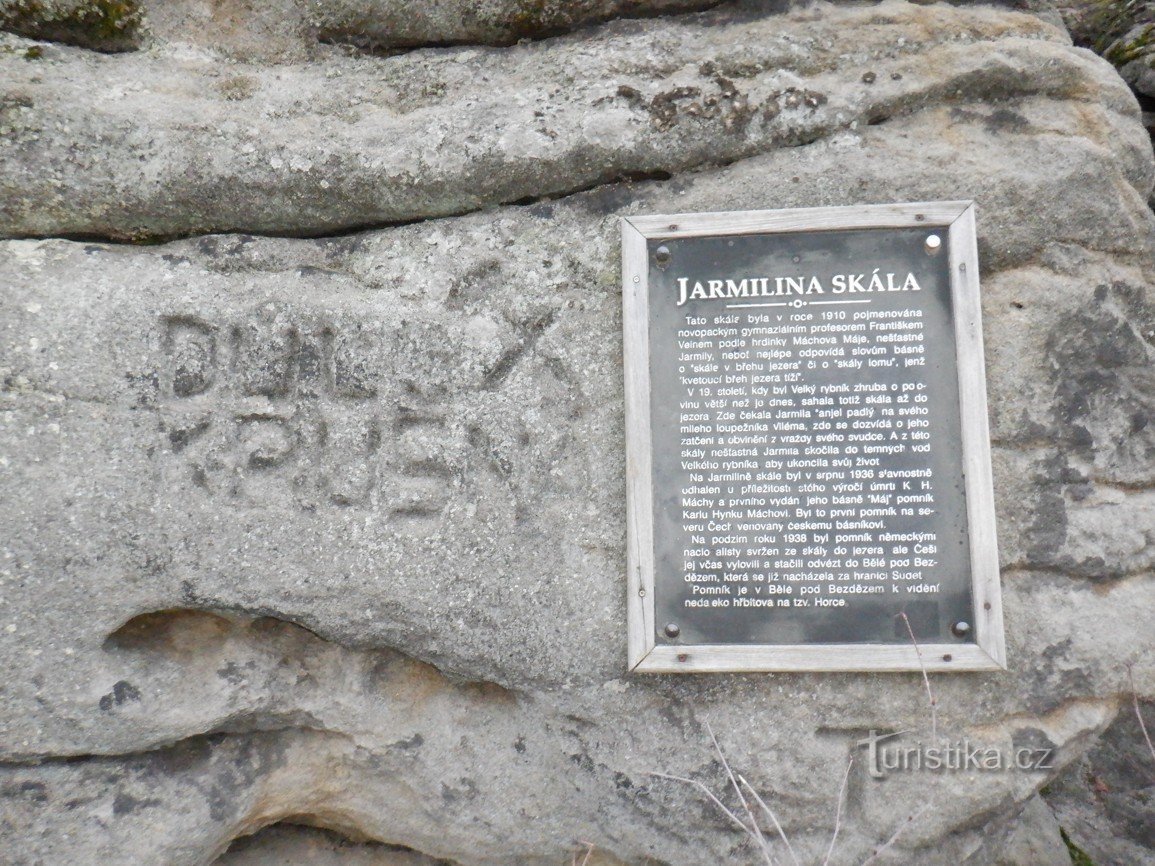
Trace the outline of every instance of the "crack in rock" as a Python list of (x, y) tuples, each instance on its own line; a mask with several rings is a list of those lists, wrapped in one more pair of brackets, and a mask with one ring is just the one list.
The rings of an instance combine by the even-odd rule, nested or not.
[[(1033, 17), (984, 8), (923, 7), (891, 2), (879, 7), (828, 7), (701, 26), (688, 19), (607, 25), (593, 33), (510, 49), (454, 51), (373, 60), (334, 58), (321, 63), (249, 68), (243, 81), (222, 77), (215, 59), (173, 58), (163, 52), (108, 58), (88, 54), (53, 56), (40, 67), (9, 52), (0, 56), (18, 101), (4, 110), (0, 157), (0, 232), (9, 236), (83, 236), (141, 240), (220, 231), (313, 235), (472, 211), (504, 202), (561, 194), (636, 173), (673, 173), (818, 139), (872, 118), (919, 109), (932, 101), (1041, 95), (1078, 101), (1088, 92), (1130, 117), (1136, 112), (1132, 96), (1106, 63), (1060, 44), (1061, 34)], [(855, 55), (833, 47), (848, 29), (859, 34)], [(100, 142), (99, 149), (75, 155), (76, 141)], [(642, 93), (647, 111), (619, 93)], [(301, 133), (311, 127), (326, 129), (323, 138)], [(871, 84), (861, 80), (867, 68), (877, 75)]]

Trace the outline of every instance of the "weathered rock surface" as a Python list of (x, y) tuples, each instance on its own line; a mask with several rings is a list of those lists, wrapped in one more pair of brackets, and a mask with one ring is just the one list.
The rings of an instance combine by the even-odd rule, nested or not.
[(1121, 75), (1136, 92), (1148, 97), (1155, 97), (1155, 4), (1146, 0), (1082, 0), (1064, 6), (1062, 13), (1077, 43), (1090, 47), (1117, 67)]
[(417, 52), (390, 58), (332, 56), (320, 63), (270, 66), (231, 65), (210, 54), (170, 53), (109, 57), (51, 45), (35, 63), (14, 52), (0, 53), (9, 88), (0, 143), (0, 233), (18, 236), (73, 235), (131, 238), (232, 230), (266, 233), (314, 234), (470, 211), (481, 207), (570, 192), (617, 178), (668, 173), (735, 160), (904, 114), (933, 101), (1010, 100), (1032, 94), (1073, 105), (1088, 102), (1127, 114), (1134, 102), (1108, 66), (1065, 44), (1065, 34), (1033, 17), (1001, 11), (892, 3), (876, 7), (818, 8), (731, 22), (721, 11), (668, 22), (620, 22), (576, 36), (497, 51), (467, 48)]
[(446, 861), (439, 861), (402, 849), (377, 843), (358, 843), (328, 831), (294, 825), (278, 824), (236, 841), (216, 862), (216, 866), (293, 866), (304, 863), (314, 866), (445, 866)]
[(1089, 17), (1095, 31), (1091, 45), (1118, 68), (1122, 77), (1139, 93), (1149, 97), (1155, 97), (1155, 2), (1109, 2), (1099, 4)]
[[(51, 45), (37, 62), (8, 56), (1, 210), (7, 235), (187, 234), (218, 227), (302, 234), (486, 208), (478, 212), (323, 238), (214, 234), (146, 246), (57, 238), (0, 241), (0, 502), (5, 518), (0, 576), (0, 661), (13, 675), (0, 684), (0, 833), (15, 863), (203, 863), (247, 856), (241, 838), (275, 823), (310, 824), (383, 846), (344, 852), (478, 864), (556, 864), (594, 844), (603, 863), (709, 864), (753, 859), (746, 840), (695, 790), (650, 774), (683, 775), (726, 790), (707, 722), (733, 763), (774, 806), (801, 860), (822, 862), (847, 761), (854, 756), (835, 863), (859, 863), (927, 802), (883, 862), (992, 864), (1058, 851), (1035, 792), (1084, 755), (1119, 712), (1131, 661), (1140, 694), (1155, 697), (1155, 649), (1149, 636), (1155, 520), (1155, 308), (1149, 288), (1155, 220), (1146, 205), (1155, 167), (1133, 98), (1109, 66), (1036, 19), (996, 9), (893, 4), (634, 22), (523, 47), (331, 59), (320, 65), (237, 66), (254, 86), (233, 84), (218, 60), (164, 49), (107, 57)], [(987, 747), (1054, 749), (1051, 770), (868, 776), (858, 742), (872, 729), (930, 732), (920, 675), (626, 676), (618, 217), (629, 214), (971, 198), (978, 202), (991, 415), (1010, 672), (933, 677), (940, 733)], [(281, 829), (247, 844), (268, 853), (322, 842)], [(596, 185), (638, 171), (672, 178)]]
[(523, 38), (537, 38), (567, 32), (580, 26), (620, 17), (646, 17), (718, 5), (718, 0), (545, 0), (456, 0), (424, 5), (395, 0), (310, 0), (306, 14), (320, 39), (348, 43), (372, 49), (470, 43), (499, 45), (512, 43)]
[(181, 44), (199, 45), (237, 60), (281, 60), (309, 57), (325, 44), (339, 44), (373, 52), (462, 44), (507, 45), (519, 40), (545, 38), (616, 18), (643, 18), (718, 6), (720, 0), (444, 0), (427, 4), (388, 0), (263, 0), (259, 3), (224, 0), (0, 0), (0, 28), (35, 39), (55, 41), (99, 51), (113, 52)]
[[(1072, 842), (1089, 856), (1096, 866), (1150, 866), (1155, 860), (1155, 760), (1133, 706), (1125, 703), (1118, 717), (1091, 750), (1045, 790), (1046, 801), (1053, 809)], [(1140, 706), (1148, 733), (1155, 731), (1155, 706), (1149, 700)]]
[[(1008, 840), (992, 859), (993, 866), (1071, 866), (1070, 854), (1062, 837), (1062, 831), (1056, 818), (1044, 800), (1036, 795), (1013, 817), (1007, 830)], [(988, 824), (988, 835), (992, 828)]]

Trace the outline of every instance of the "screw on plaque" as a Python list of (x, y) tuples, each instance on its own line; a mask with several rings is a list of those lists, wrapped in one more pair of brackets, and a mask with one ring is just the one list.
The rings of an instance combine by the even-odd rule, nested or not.
[(970, 633), (971, 627), (969, 623), (960, 620), (951, 626), (951, 630), (954, 635), (959, 638), (964, 638)]
[(664, 627), (664, 631), (667, 637), (674, 639), (680, 635), (680, 627), (675, 623), (671, 622)]
[(664, 269), (669, 263), (672, 257), (670, 249), (667, 246), (663, 245), (657, 248), (654, 253), (654, 261), (660, 269)]
[(942, 241), (940, 237), (935, 234), (930, 234), (925, 241), (925, 248), (928, 255), (937, 255), (941, 249)]

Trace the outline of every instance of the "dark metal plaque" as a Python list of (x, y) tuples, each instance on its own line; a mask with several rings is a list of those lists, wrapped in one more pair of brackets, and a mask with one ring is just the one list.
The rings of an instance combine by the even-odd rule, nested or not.
[[(774, 669), (798, 648), (815, 648), (814, 667), (906, 668), (893, 653), (871, 661), (869, 647), (896, 647), (906, 660), (968, 667), (1001, 661), (1001, 621), (995, 655), (991, 653), (990, 591), (975, 575), (989, 572), (994, 535), (987, 488), (968, 487), (966, 475), (978, 446), (989, 477), (984, 406), (978, 408), (959, 365), (982, 378), (981, 337), (973, 321), (959, 322), (960, 275), (968, 286), (966, 238), (918, 213), (896, 217), (879, 226), (815, 219), (820, 228), (744, 232), (709, 215), (697, 232), (682, 218), (644, 218), (657, 223), (630, 247), (645, 280), (627, 281), (626, 293), (643, 291), (646, 405), (631, 413), (630, 436), (643, 426), (648, 430), (645, 508), (631, 501), (631, 522), (647, 519), (646, 545), (632, 565), (645, 572), (638, 585), (645, 645), (658, 669)], [(726, 651), (734, 647), (766, 649), (748, 665)], [(964, 437), (964, 410), (982, 411), (982, 417)], [(642, 360), (627, 347), (628, 367)], [(978, 333), (978, 358), (967, 358)], [(627, 299), (627, 320), (640, 310)], [(861, 646), (859, 664), (846, 649)], [(635, 392), (627, 369), (627, 396)]]

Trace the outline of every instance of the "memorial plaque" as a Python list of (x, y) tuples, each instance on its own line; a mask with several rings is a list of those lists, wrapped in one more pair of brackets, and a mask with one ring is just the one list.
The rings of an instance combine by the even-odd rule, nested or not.
[(998, 670), (1005, 665), (988, 435), (973, 204), (967, 201), (840, 208), (632, 217), (622, 221), (628, 489), (629, 662), (631, 669), (654, 672), (772, 670)]

